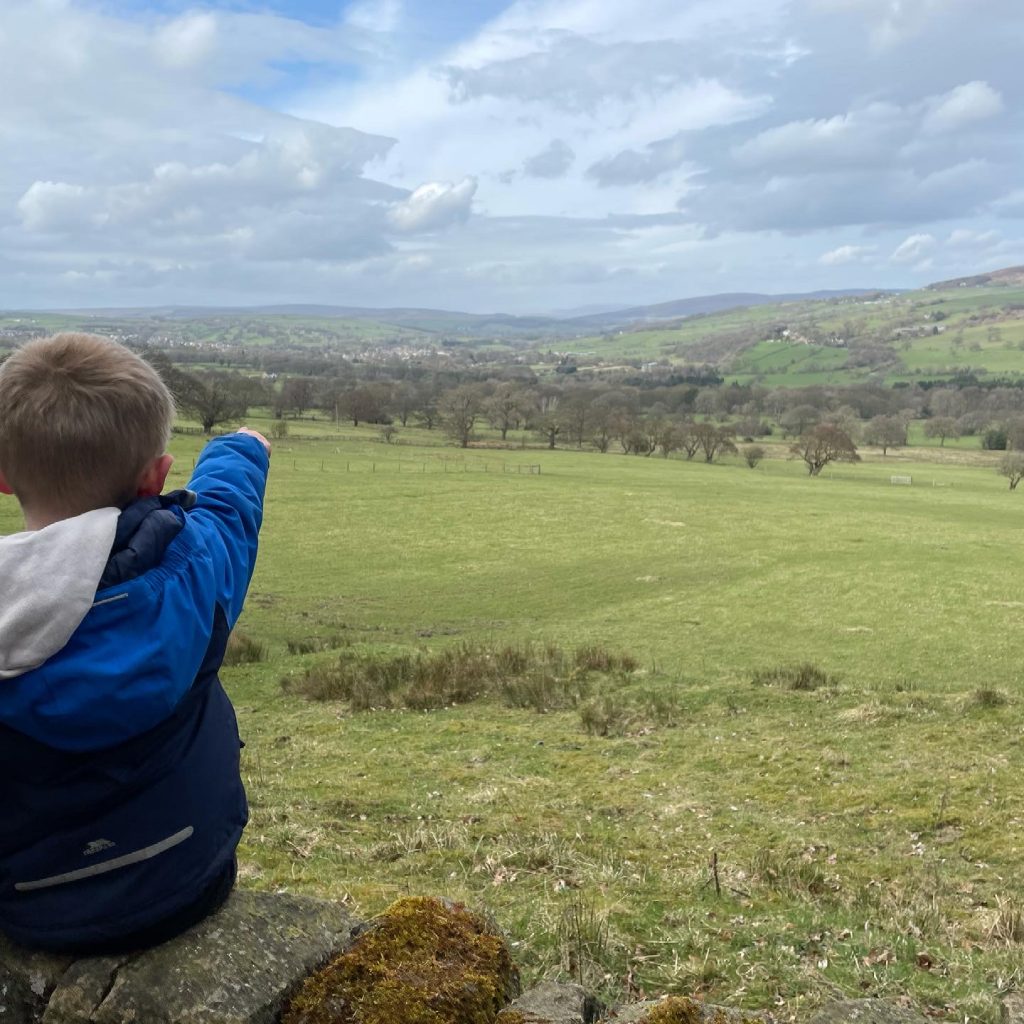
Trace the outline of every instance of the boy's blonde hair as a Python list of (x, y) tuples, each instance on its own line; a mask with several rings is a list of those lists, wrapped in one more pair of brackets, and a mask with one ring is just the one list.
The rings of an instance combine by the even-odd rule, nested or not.
[(165, 452), (175, 413), (173, 397), (155, 369), (124, 346), (99, 336), (79, 333), (64, 333), (26, 343), (0, 365), (0, 469), (23, 507), (73, 515), (134, 500), (139, 478), (148, 463)]

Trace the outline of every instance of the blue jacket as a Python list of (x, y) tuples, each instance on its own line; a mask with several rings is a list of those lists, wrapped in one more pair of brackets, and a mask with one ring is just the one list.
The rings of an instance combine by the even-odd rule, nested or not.
[[(217, 677), (230, 630), (239, 616), (255, 563), (269, 459), (261, 442), (244, 434), (212, 440), (199, 460), (188, 491), (137, 501), (122, 511), (100, 510), (37, 532), (0, 539), (0, 580), (16, 580), (0, 589), (0, 683), (0, 929), (20, 944), (55, 949), (105, 943), (155, 925), (187, 908), (232, 863), (248, 814), (239, 768), (239, 740), (234, 711)], [(23, 595), (34, 585), (44, 607)]]

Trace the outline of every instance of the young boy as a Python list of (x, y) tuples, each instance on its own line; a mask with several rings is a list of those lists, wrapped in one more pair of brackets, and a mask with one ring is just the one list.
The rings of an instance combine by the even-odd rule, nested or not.
[(160, 496), (173, 459), (165, 453), (174, 413), (172, 397), (156, 372), (127, 348), (93, 335), (66, 334), (28, 343), (0, 365), (0, 492), (17, 496), (28, 530), (0, 539), (0, 931), (28, 947), (79, 953), (118, 952), (157, 944), (195, 924), (225, 900), (235, 881), (235, 850), (247, 820), (247, 804), (239, 770), (239, 740), (234, 711), (216, 676), (230, 631), (239, 615), (255, 563), (270, 447), (260, 434), (245, 430), (209, 443), (186, 490)]

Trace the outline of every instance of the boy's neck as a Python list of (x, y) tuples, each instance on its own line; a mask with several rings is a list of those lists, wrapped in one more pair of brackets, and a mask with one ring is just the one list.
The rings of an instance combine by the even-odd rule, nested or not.
[(23, 510), (26, 530), (32, 532), (41, 530), (58, 522), (70, 517), (57, 514), (53, 514)]

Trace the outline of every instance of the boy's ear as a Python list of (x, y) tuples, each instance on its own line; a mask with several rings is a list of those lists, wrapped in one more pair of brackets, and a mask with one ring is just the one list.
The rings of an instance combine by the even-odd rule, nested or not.
[(8, 495), (13, 495), (13, 489), (11, 488), (1, 470), (0, 473), (0, 493)]
[(137, 493), (138, 498), (157, 496), (162, 493), (166, 480), (174, 460), (173, 456), (165, 454), (158, 457), (148, 464), (139, 478)]

